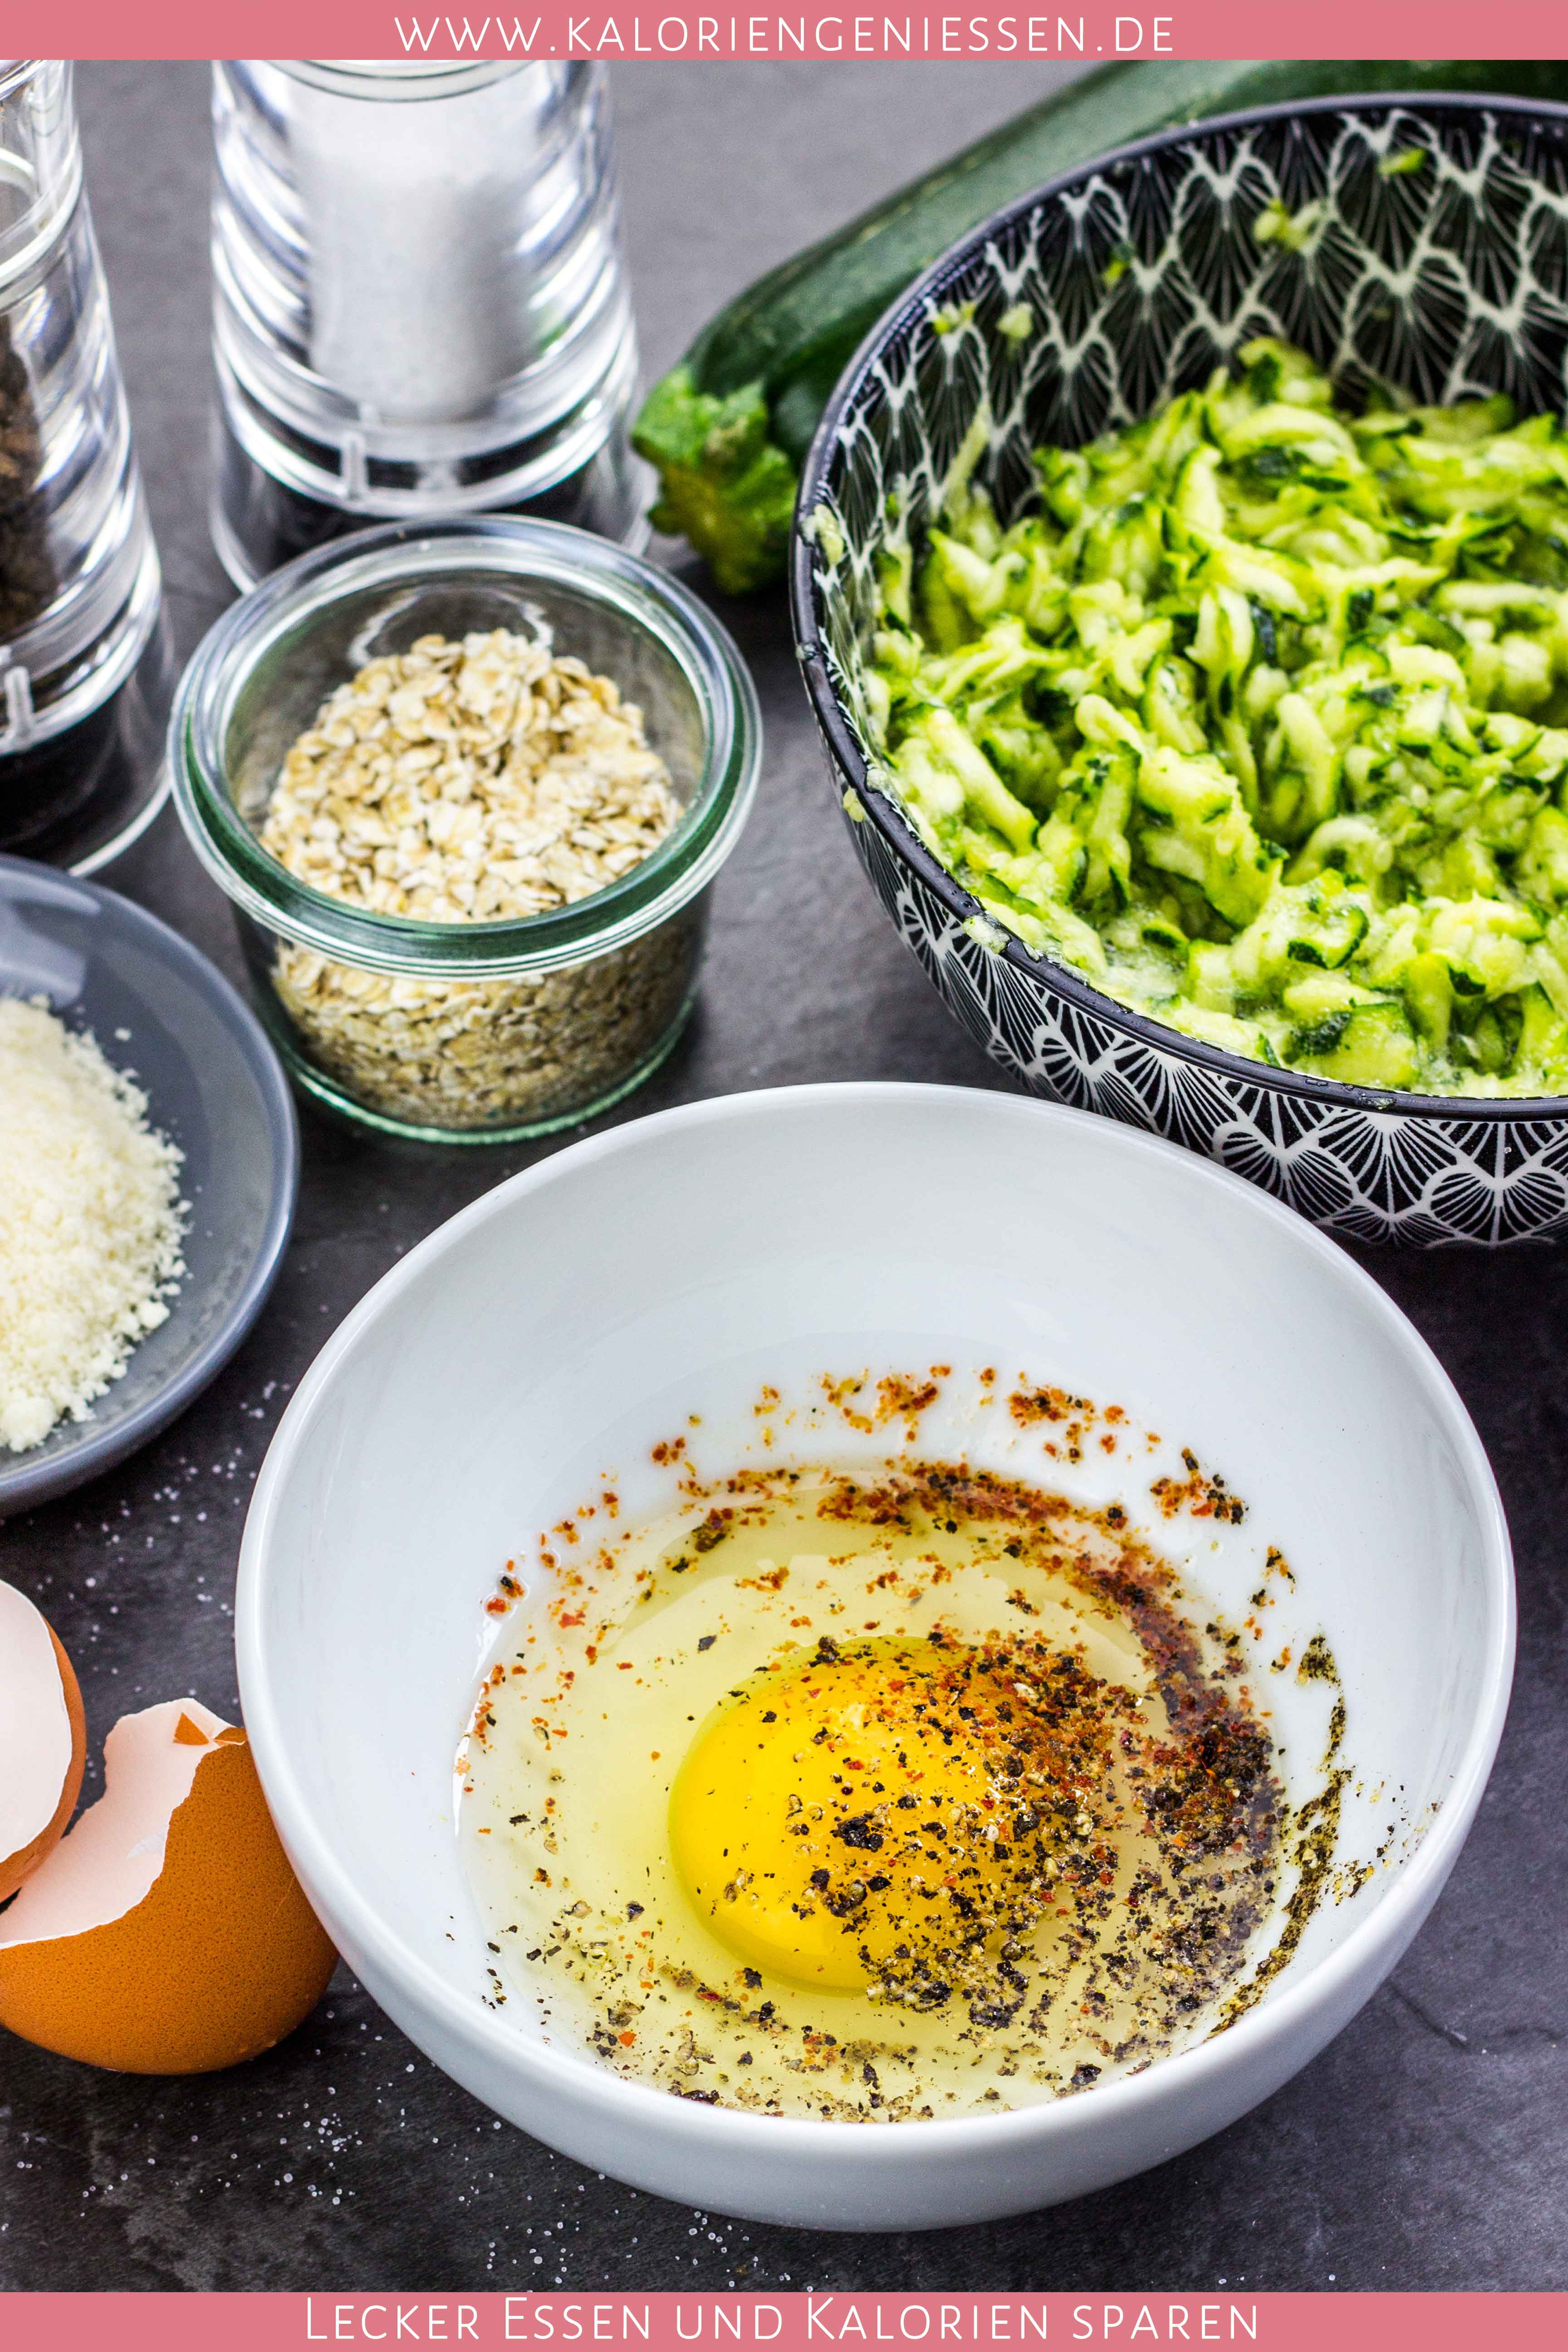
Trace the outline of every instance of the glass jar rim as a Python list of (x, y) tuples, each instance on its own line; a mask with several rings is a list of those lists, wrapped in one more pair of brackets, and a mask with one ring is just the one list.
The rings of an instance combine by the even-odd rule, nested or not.
[(8, 311), (34, 291), (51, 265), (83, 196), (82, 158), (71, 93), (73, 68), (69, 59), (0, 59), (0, 108), (28, 90), (36, 121), (45, 125), (34, 155), (44, 166), (41, 173), (34, 160), (7, 155), (7, 177), (23, 199), (11, 220), (0, 231), (0, 311)]
[[(399, 975), (498, 978), (559, 969), (622, 947), (661, 925), (707, 887), (731, 855), (749, 814), (761, 767), (762, 719), (754, 681), (728, 632), (679, 582), (615, 544), (571, 526), (523, 517), (483, 516), (418, 524), (384, 524), (328, 543), (275, 572), (228, 609), (205, 635), (181, 678), (170, 723), (168, 752), (177, 814), (200, 862), (237, 907), (258, 924), (331, 960)], [(599, 891), (538, 914), (479, 922), (436, 922), (356, 907), (302, 882), (267, 850), (234, 804), (223, 750), (236, 699), (261, 657), (310, 616), (358, 590), (500, 572), (586, 595), (658, 644), (679, 667), (699, 706), (705, 746), (701, 772), (678, 824), (646, 858)]]
[(395, 60), (268, 60), (289, 79), (342, 98), (357, 99), (373, 104), (414, 102), (460, 96), (526, 72), (530, 59), (431, 59), (421, 57)]
[(19, 58), (16, 59), (0, 59), (0, 100), (11, 96), (15, 90), (38, 73), (47, 66), (57, 61), (47, 59)]

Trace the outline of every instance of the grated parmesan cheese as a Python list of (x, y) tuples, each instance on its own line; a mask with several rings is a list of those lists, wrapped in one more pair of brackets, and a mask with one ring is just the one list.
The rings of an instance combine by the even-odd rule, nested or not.
[(43, 1003), (0, 998), (0, 1448), (23, 1453), (39, 1444), (63, 1416), (83, 1421), (92, 1402), (123, 1373), (136, 1343), (164, 1321), (184, 1265), (180, 1253), (184, 1207), (178, 1195), (179, 1150), (147, 1126), (147, 1097), (129, 1078), (110, 1067), (91, 1036), (69, 1033)]

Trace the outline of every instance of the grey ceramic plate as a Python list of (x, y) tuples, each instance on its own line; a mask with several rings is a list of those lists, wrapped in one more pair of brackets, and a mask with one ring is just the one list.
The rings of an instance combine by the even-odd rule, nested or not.
[(39, 1447), (19, 1455), (0, 1448), (0, 1517), (60, 1496), (127, 1457), (171, 1423), (214, 1378), (249, 1331), (276, 1276), (291, 1226), (298, 1182), (299, 1137), (293, 1104), (278, 1057), (253, 1014), (209, 961), (165, 924), (108, 889), (26, 861), (0, 856), (0, 995), (44, 995), (70, 1027), (90, 1030), (110, 1062), (131, 1072), (149, 1097), (149, 1119), (184, 1152), (180, 1188), (192, 1211), (183, 1250), (187, 1268), (167, 1321), (137, 1347), (125, 1371), (80, 1423), (62, 1423)]

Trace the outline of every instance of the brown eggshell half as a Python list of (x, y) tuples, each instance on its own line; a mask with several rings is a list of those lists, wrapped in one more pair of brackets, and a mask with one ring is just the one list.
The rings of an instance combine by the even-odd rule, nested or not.
[(174, 1701), (120, 1720), (105, 1743), (106, 1792), (31, 1877), (0, 1924), (0, 2023), (37, 2044), (101, 2067), (134, 2074), (195, 2074), (229, 2066), (268, 2050), (303, 2020), (322, 1994), (337, 1958), (295, 1878), (271, 1822), (245, 1735), (193, 1701)]
[(62, 1838), (78, 1798), (85, 1766), (86, 1737), (82, 1700), (73, 1668), (53, 1631), (28, 1598), (11, 1585), (0, 1583), (0, 1903), (11, 1896)]

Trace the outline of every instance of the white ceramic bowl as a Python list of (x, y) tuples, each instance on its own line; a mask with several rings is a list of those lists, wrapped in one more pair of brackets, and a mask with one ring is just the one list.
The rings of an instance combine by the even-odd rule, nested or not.
[[(1398, 1958), (1439, 1894), (1474, 1815), (1503, 1724), (1514, 1641), (1506, 1525), (1479, 1439), (1437, 1362), (1378, 1287), (1331, 1243), (1251, 1186), (1166, 1143), (1095, 1118), (997, 1094), (866, 1084), (752, 1094), (668, 1112), (576, 1144), (497, 1188), (425, 1242), (380, 1283), (330, 1341), (285, 1415), (257, 1486), (240, 1566), (237, 1633), (245, 1717), (279, 1827), (311, 1898), (355, 1972), (419, 2047), (498, 2112), (584, 2162), (687, 2203), (762, 2220), (845, 2229), (925, 2227), (999, 2216), (1089, 2191), (1184, 2149), (1268, 2096), (1348, 2021)], [(1108, 1401), (1224, 1471), (1252, 1508), (1240, 1529), (1142, 1522), (1237, 1622), (1268, 1541), (1283, 1548), (1298, 1582), (1270, 1622), (1270, 1643), (1325, 1633), (1340, 1664), (1348, 1718), (1342, 1861), (1370, 1857), (1397, 1811), (1408, 1833), (1350, 1898), (1322, 1906), (1261, 2002), (1227, 2032), (1129, 2079), (1054, 2104), (952, 2122), (881, 2125), (775, 2119), (696, 2104), (626, 2082), (482, 2000), (486, 1945), (454, 1839), (452, 1761), (494, 1625), (482, 1611), (501, 1565), (614, 1465), (634, 1510), (652, 1474), (646, 1454), (679, 1412), (700, 1410), (708, 1467), (753, 1436), (758, 1382), (939, 1358), (1022, 1370)], [(1286, 1674), (1266, 1694), (1300, 1770), (1321, 1750), (1325, 1693)], [(1078, 1473), (1087, 1497), (1138, 1503), (1135, 1473), (1100, 1462)], [(943, 1432), (927, 1416), (921, 1450), (940, 1453)]]

